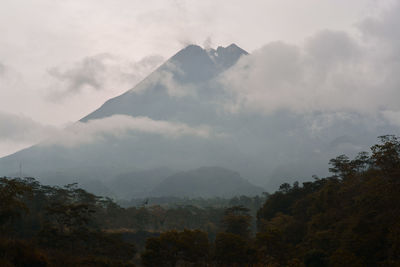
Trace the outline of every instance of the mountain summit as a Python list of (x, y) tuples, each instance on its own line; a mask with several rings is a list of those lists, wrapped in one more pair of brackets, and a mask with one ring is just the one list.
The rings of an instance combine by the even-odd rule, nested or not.
[[(196, 99), (192, 104), (193, 96), (208, 97), (214, 98), (215, 94), (207, 83), (232, 66), (238, 61), (241, 56), (249, 54), (234, 44), (228, 45), (230, 46), (207, 50), (195, 45), (190, 45), (181, 50), (169, 59), (141, 82), (133, 88), (120, 96), (111, 99), (107, 101), (97, 110), (81, 119), (82, 123), (89, 120), (102, 118), (117, 114), (123, 114), (133, 116), (146, 116), (156, 119), (169, 120), (176, 116), (176, 111), (187, 112), (189, 102), (191, 109), (196, 108), (198, 102)], [(186, 97), (185, 102), (182, 101), (182, 97)]]
[[(272, 76), (270, 82), (263, 80), (264, 85), (251, 76), (247, 76), (245, 69), (248, 63), (251, 69), (253, 60), (258, 54), (250, 55), (236, 44), (214, 49), (204, 49), (196, 45), (190, 45), (179, 51), (137, 85), (123, 94), (107, 101), (103, 105), (51, 140), (0, 159), (0, 175), (18, 175), (20, 163), (22, 163), (24, 175), (38, 177), (45, 183), (62, 184), (77, 182), (86, 185), (86, 189), (107, 191), (107, 186), (116, 193), (128, 197), (136, 193), (184, 194), (165, 184), (186, 182), (186, 188), (200, 187), (204, 189), (198, 195), (207, 195), (209, 181), (225, 173), (232, 177), (236, 176), (213, 168), (210, 173), (202, 171), (188, 172), (206, 166), (217, 166), (238, 172), (244, 179), (272, 190), (280, 185), (282, 180), (305, 181), (315, 174), (323, 176), (328, 174), (327, 162), (338, 154), (348, 154), (368, 148), (379, 135), (394, 132), (391, 126), (372, 128), (368, 126), (368, 121), (359, 114), (349, 113), (345, 116), (327, 113), (298, 113), (290, 109), (264, 113), (252, 108), (245, 102), (261, 95), (263, 99), (270, 96), (272, 101), (281, 101), (275, 96), (281, 85), (276, 85)], [(245, 184), (236, 179), (216, 184), (215, 192), (223, 192), (224, 183), (234, 183), (229, 186), (235, 194), (245, 193)], [(185, 175), (165, 180), (168, 176), (186, 171)], [(287, 72), (278, 65), (275, 73), (281, 75)], [(204, 178), (201, 183), (197, 180), (197, 173)], [(226, 84), (238, 84), (234, 90)], [(283, 86), (293, 86), (290, 81)], [(235, 64), (242, 59), (244, 64)], [(188, 176), (192, 181), (182, 179)], [(291, 99), (295, 102), (303, 99)]]
[[(214, 49), (204, 49), (196, 45), (189, 45), (174, 55), (137, 85), (121, 95), (108, 100), (99, 108), (81, 119), (77, 129), (72, 129), (72, 135), (55, 143), (37, 145), (0, 159), (0, 175), (13, 175), (17, 173), (19, 164), (23, 163), (25, 175), (38, 177), (48, 183), (81, 182), (90, 190), (90, 185), (97, 184), (95, 188), (101, 188), (100, 181), (104, 184), (113, 184), (110, 180), (119, 178), (122, 174), (130, 174), (143, 182), (147, 173), (153, 174), (152, 170), (164, 166), (178, 171), (219, 164), (220, 156), (230, 149), (219, 149), (217, 144), (221, 141), (206, 138), (212, 133), (213, 125), (221, 125), (223, 120), (216, 104), (225, 92), (216, 82), (216, 77), (234, 65), (240, 57), (249, 54), (234, 44)], [(68, 143), (76, 137), (82, 137), (89, 141), (76, 145)], [(92, 134), (101, 136), (92, 139)], [(163, 178), (163, 174), (158, 174), (159, 179)], [(204, 156), (211, 152), (212, 156)], [(117, 191), (119, 186), (113, 186)], [(171, 174), (166, 172), (166, 176)]]

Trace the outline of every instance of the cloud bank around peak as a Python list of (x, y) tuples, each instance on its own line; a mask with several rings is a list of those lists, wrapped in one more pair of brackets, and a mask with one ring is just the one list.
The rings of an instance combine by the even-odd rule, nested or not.
[(353, 112), (365, 114), (381, 114), (387, 119), (394, 123), (399, 121), (400, 101), (400, 32), (398, 15), (400, 11), (400, 3), (394, 9), (376, 18), (368, 18), (360, 23), (358, 28), (361, 38), (357, 38), (346, 32), (327, 30), (321, 31), (308, 38), (302, 45), (293, 45), (283, 42), (272, 42), (255, 51), (251, 55), (241, 58), (237, 64), (223, 74), (220, 78), (220, 82), (228, 92), (234, 96), (233, 100), (230, 99), (223, 104), (229, 110), (235, 112), (257, 112), (268, 114), (281, 110), (287, 110), (298, 113), (323, 112)]
[(163, 64), (162, 68), (155, 72), (150, 77), (146, 79), (137, 87), (132, 89), (139, 93), (143, 93), (150, 88), (157, 87), (155, 86), (159, 85), (165, 88), (169, 96), (178, 98), (190, 95), (191, 96), (195, 96), (196, 94), (195, 88), (193, 84), (187, 82), (183, 83), (179, 81), (175, 78), (177, 74), (180, 75), (184, 74), (184, 71), (176, 64), (167, 61), (167, 62)]
[(166, 138), (170, 138), (174, 139), (186, 136), (190, 136), (200, 138), (207, 138), (214, 134), (210, 128), (210, 127), (204, 125), (193, 127), (183, 123), (157, 120), (146, 117), (133, 117), (126, 115), (115, 115), (100, 119), (91, 120), (85, 123), (79, 122), (73, 124), (65, 129), (60, 131), (55, 135), (40, 144), (45, 146), (52, 145), (57, 145), (67, 147), (73, 147), (84, 144), (89, 144), (101, 141), (109, 137), (121, 138), (141, 134), (150, 134), (159, 135)]
[(76, 122), (63, 129), (39, 123), (26, 116), (0, 112), (0, 146), (1, 156), (5, 156), (18, 150), (37, 144), (41, 146), (50, 146), (55, 145), (65, 147), (74, 147), (85, 144), (91, 144), (102, 141), (108, 137), (117, 138), (121, 138), (143, 134), (157, 135), (166, 138), (175, 139), (187, 136), (199, 138), (219, 137), (223, 135), (215, 133), (208, 125), (201, 125), (193, 127), (183, 123), (157, 120), (146, 117), (133, 117), (126, 115), (115, 115), (108, 117), (89, 121), (85, 123), (81, 122)]

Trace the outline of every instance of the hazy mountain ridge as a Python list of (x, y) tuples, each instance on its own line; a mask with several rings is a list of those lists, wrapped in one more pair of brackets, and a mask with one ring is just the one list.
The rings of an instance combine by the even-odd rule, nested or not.
[(169, 176), (177, 172), (168, 168), (164, 167), (165, 168), (159, 168), (148, 170), (139, 171), (135, 171), (118, 175), (113, 180), (108, 182), (107, 184), (111, 191), (116, 193), (115, 194), (118, 199), (130, 200), (131, 198), (146, 197), (152, 189), (163, 181)]
[(251, 183), (241, 177), (239, 173), (219, 167), (203, 167), (198, 169), (184, 172), (177, 173), (166, 178), (149, 193), (149, 196), (156, 197), (168, 196), (185, 197), (225, 197), (227, 198), (242, 195), (247, 195), (249, 196), (261, 194), (264, 190), (263, 188), (252, 185)]
[[(367, 150), (368, 146), (375, 141), (377, 136), (393, 132), (394, 127), (378, 122), (371, 127), (370, 120), (357, 113), (335, 114), (327, 114), (320, 112), (300, 114), (283, 110), (268, 114), (242, 112), (226, 109), (225, 104), (235, 102), (235, 95), (220, 83), (226, 73), (236, 67), (235, 63), (246, 58), (247, 52), (233, 44), (225, 48), (205, 49), (192, 44), (178, 52), (136, 86), (123, 94), (107, 101), (98, 109), (85, 117), (78, 123), (80, 127), (72, 133), (78, 134), (88, 126), (91, 134), (100, 124), (107, 131), (99, 135), (97, 139), (74, 146), (66, 145), (68, 140), (50, 145), (37, 145), (0, 159), (0, 175), (18, 175), (21, 162), (23, 175), (38, 177), (48, 184), (78, 182), (89, 185), (91, 181), (97, 181), (97, 188), (108, 187), (113, 180), (122, 174), (158, 169), (161, 165), (173, 170), (193, 170), (203, 166), (217, 166), (236, 171), (254, 184), (266, 186), (267, 191), (272, 191), (283, 181), (306, 180), (314, 174), (327, 175), (329, 159), (343, 153), (351, 155), (356, 151)], [(193, 133), (198, 129), (204, 130), (204, 135), (188, 134), (169, 135), (164, 132), (171, 129), (180, 134), (184, 128)], [(141, 118), (138, 123), (146, 123), (144, 132), (135, 130), (138, 122), (137, 118)], [(118, 127), (120, 132), (113, 133), (109, 122)], [(126, 122), (135, 123), (135, 127), (124, 129)], [(146, 186), (145, 191), (150, 190), (151, 186)], [(122, 120), (118, 115), (125, 115)], [(144, 185), (137, 184), (138, 189)], [(132, 122), (129, 118), (137, 119)]]
[[(132, 116), (147, 116), (155, 119), (164, 120), (179, 119), (189, 123), (198, 116), (197, 111), (211, 110), (208, 108), (203, 107), (209, 103), (202, 103), (197, 99), (192, 98), (194, 93), (197, 97), (204, 97), (204, 93), (209, 93), (213, 99), (218, 93), (214, 90), (211, 92), (205, 92), (209, 86), (207, 83), (234, 64), (243, 55), (247, 55), (247, 52), (233, 44), (225, 48), (219, 47), (215, 50), (209, 50), (208, 52), (199, 46), (195, 45), (190, 45), (180, 51), (163, 64), (135, 87), (123, 94), (107, 101), (98, 109), (81, 119), (82, 123), (89, 120), (102, 118), (116, 114), (124, 114)], [(168, 92), (168, 82), (172, 82), (171, 86), (177, 86), (182, 87), (183, 92), (176, 92), (182, 94), (175, 96)], [(191, 116), (188, 120), (186, 115), (188, 112)], [(195, 92), (189, 91), (193, 87)], [(167, 82), (163, 79), (171, 79)], [(216, 108), (212, 107), (212, 111)]]

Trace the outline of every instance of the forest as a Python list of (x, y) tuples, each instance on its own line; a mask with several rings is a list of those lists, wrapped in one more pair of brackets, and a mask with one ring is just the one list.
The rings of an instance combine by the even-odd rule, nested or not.
[(252, 197), (241, 196), (231, 199), (174, 199), (172, 206), (166, 199), (134, 200), (123, 207), (111, 199), (94, 195), (82, 189), (76, 184), (61, 186), (51, 186), (43, 185), (33, 178), (0, 177), (0, 266), (293, 266), (313, 267), (319, 266), (400, 266), (400, 138), (393, 135), (379, 136), (379, 142), (371, 147), (371, 152), (361, 152), (352, 159), (343, 154), (329, 161), (331, 177), (321, 178), (314, 176), (312, 181), (292, 184), (284, 183), (275, 193)]

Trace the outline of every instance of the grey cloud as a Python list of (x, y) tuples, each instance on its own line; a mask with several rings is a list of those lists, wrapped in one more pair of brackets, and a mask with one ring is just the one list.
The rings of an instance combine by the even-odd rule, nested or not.
[[(24, 77), (21, 73), (10, 66), (0, 62), (0, 99), (7, 100), (2, 103), (0, 110), (8, 110), (14, 107), (16, 103), (13, 103), (13, 106), (8, 104), (14, 102), (10, 100), (14, 93), (19, 92), (27, 92), (24, 87), (25, 84)], [(24, 102), (21, 96), (18, 97), (19, 104)], [(23, 96), (27, 98), (27, 93)]]
[[(302, 114), (312, 112), (355, 112), (363, 114), (375, 114), (379, 113), (392, 121), (396, 121), (392, 116), (397, 116), (400, 109), (400, 70), (400, 51), (397, 44), (399, 29), (394, 26), (398, 20), (400, 5), (396, 5), (397, 12), (391, 11), (374, 20), (369, 19), (360, 24), (364, 37), (379, 38), (379, 42), (370, 42), (365, 38), (359, 40), (344, 32), (326, 30), (318, 33), (307, 39), (304, 45), (296, 46), (281, 42), (270, 43), (255, 51), (251, 55), (244, 57), (232, 68), (222, 75), (220, 79), (226, 90), (235, 96), (233, 101), (227, 100), (224, 104), (227, 109), (236, 112), (259, 112), (268, 114), (281, 110), (287, 110)], [(387, 34), (393, 31), (393, 36)]]
[(169, 62), (164, 64), (162, 68), (152, 74), (152, 76), (146, 79), (137, 89), (139, 92), (144, 93), (143, 89), (144, 90), (155, 87), (158, 85), (165, 87), (169, 96), (174, 97), (181, 97), (189, 95), (194, 96), (196, 95), (195, 91), (195, 87), (189, 82), (182, 83), (182, 82), (177, 80), (176, 76), (183, 73), (181, 68), (175, 64)]
[(211, 37), (212, 36), (208, 36), (203, 43), (203, 47), (208, 50), (209, 49), (211, 49), (214, 45), (213, 41)]
[(153, 69), (154, 67), (159, 65), (160, 63), (164, 61), (164, 59), (162, 56), (158, 55), (152, 55), (145, 57), (137, 62), (131, 63), (132, 68), (140, 73), (143, 72), (142, 68), (149, 69)]
[(387, 120), (392, 124), (398, 126), (400, 129), (400, 111), (396, 111), (386, 110), (382, 112), (383, 117)]
[(54, 100), (61, 99), (72, 94), (76, 94), (88, 89), (101, 91), (119, 87), (128, 89), (134, 85), (158, 66), (162, 63), (163, 59), (161, 56), (155, 55), (148, 56), (138, 61), (133, 62), (111, 54), (106, 53), (84, 58), (80, 61), (75, 63), (72, 67), (64, 69), (59, 67), (55, 67), (48, 70), (48, 74), (53, 78), (54, 82), (51, 86), (50, 98)]
[(104, 72), (104, 66), (96, 61), (85, 59), (83, 62), (82, 66), (72, 70), (68, 70), (64, 72), (61, 71), (57, 68), (50, 69), (48, 72), (51, 76), (59, 80), (68, 84), (66, 90), (69, 93), (73, 92), (77, 92), (81, 90), (85, 86), (89, 86), (98, 90), (100, 86), (100, 81), (98, 81), (99, 77), (98, 78), (99, 73)]
[(0, 143), (5, 142), (25, 143), (29, 143), (33, 144), (47, 137), (55, 131), (54, 127), (41, 124), (25, 116), (21, 115), (17, 115), (8, 113), (0, 112)]
[(4, 147), (11, 143), (21, 146), (20, 148), (35, 144), (43, 146), (55, 145), (67, 147), (73, 147), (83, 144), (95, 143), (109, 137), (121, 138), (127, 136), (132, 136), (140, 134), (153, 134), (175, 139), (184, 136), (191, 136), (200, 138), (217, 137), (221, 137), (224, 135), (214, 133), (210, 127), (205, 125), (191, 126), (183, 123), (158, 120), (154, 120), (147, 117), (133, 117), (126, 115), (115, 115), (101, 119), (92, 120), (85, 123), (79, 122), (74, 123), (63, 129), (58, 128), (41, 124), (25, 116), (0, 112), (0, 147)]
[(61, 82), (64, 86), (62, 93), (66, 94), (79, 92), (85, 88), (85, 87), (89, 87), (96, 90), (101, 90), (104, 82), (106, 71), (106, 61), (113, 58), (110, 54), (102, 54), (98, 55), (84, 58), (83, 60), (77, 63), (71, 68), (66, 70), (62, 70), (57, 67), (53, 68), (48, 71), (48, 74), (57, 80)]
[(381, 42), (386, 42), (386, 44), (392, 44), (392, 46), (398, 46), (400, 42), (400, 31), (399, 27), (400, 23), (400, 17), (398, 16), (400, 8), (400, 2), (395, 2), (394, 6), (387, 10), (385, 14), (381, 16), (377, 17), (370, 17), (357, 24), (362, 33), (365, 40), (369, 41), (373, 40)]
[(126, 115), (115, 115), (108, 117), (89, 121), (85, 123), (78, 122), (71, 125), (45, 141), (40, 145), (56, 145), (68, 147), (73, 147), (78, 145), (98, 142), (110, 136), (120, 138), (125, 136), (134, 135), (142, 133), (159, 135), (169, 138), (178, 138), (182, 136), (192, 136), (202, 138), (207, 138), (213, 134), (210, 127), (203, 125), (195, 127), (189, 126), (183, 123), (156, 120), (146, 117), (133, 117)]
[(309, 55), (311, 60), (319, 66), (316, 67), (321, 67), (325, 68), (330, 66), (334, 66), (337, 64), (348, 64), (352, 61), (358, 59), (362, 52), (362, 49), (346, 32), (324, 30), (314, 35), (308, 39), (306, 43), (304, 48), (305, 52)]
[(3, 76), (6, 71), (6, 66), (0, 62), (0, 77)]

